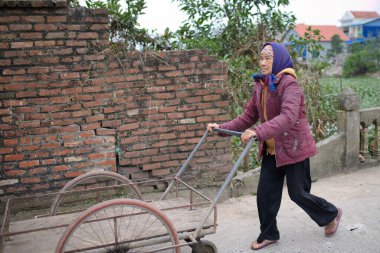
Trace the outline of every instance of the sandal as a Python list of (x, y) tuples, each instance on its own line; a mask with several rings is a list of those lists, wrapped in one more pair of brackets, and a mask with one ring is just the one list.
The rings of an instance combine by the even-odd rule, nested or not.
[[(258, 250), (263, 248), (269, 245), (273, 244), (277, 242), (277, 240), (272, 240), (274, 241), (268, 240), (264, 240), (263, 242), (259, 243), (256, 241), (253, 242), (251, 246), (251, 249), (254, 250)], [(256, 243), (256, 247), (255, 245)]]
[[(325, 227), (325, 235), (326, 237), (330, 237), (334, 235), (336, 232), (339, 226), (340, 221), (342, 216), (343, 210), (340, 208), (338, 208), (338, 213), (335, 219), (331, 222)], [(327, 229), (331, 227), (332, 226), (331, 223), (333, 222), (336, 221), (336, 224), (331, 232), (327, 232)]]

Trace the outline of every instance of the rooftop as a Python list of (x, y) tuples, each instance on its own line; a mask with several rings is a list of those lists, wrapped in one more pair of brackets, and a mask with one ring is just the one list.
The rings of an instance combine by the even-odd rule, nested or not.
[(334, 25), (309, 25), (301, 23), (302, 24), (297, 24), (295, 28), (294, 28), (297, 34), (302, 37), (304, 36), (305, 32), (307, 32), (307, 28), (310, 27), (314, 30), (319, 30), (321, 35), (325, 38), (320, 39), (322, 40), (320, 41), (331, 41), (333, 36), (337, 35), (344, 41), (349, 41), (350, 39), (344, 33), (344, 32)]

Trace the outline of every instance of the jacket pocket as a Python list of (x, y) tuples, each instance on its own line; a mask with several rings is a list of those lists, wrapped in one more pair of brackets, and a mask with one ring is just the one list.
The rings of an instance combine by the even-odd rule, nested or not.
[[(301, 132), (295, 129), (291, 129), (288, 131), (283, 133), (281, 138), (286, 155), (292, 158), (294, 158), (298, 156), (300, 151), (300, 146), (302, 139)], [(297, 128), (299, 123), (299, 122), (297, 122), (296, 125)]]

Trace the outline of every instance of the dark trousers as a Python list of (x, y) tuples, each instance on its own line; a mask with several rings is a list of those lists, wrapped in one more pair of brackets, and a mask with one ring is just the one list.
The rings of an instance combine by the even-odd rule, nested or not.
[(279, 240), (280, 236), (277, 226), (276, 217), (280, 207), (282, 195), (282, 191), (284, 182), (284, 177), (286, 177), (288, 192), (290, 199), (303, 209), (320, 227), (325, 226), (331, 222), (337, 215), (337, 209), (335, 206), (324, 199), (311, 194), (310, 195), (311, 183), (309, 158), (303, 161), (298, 163), (284, 166), (277, 168), (274, 155), (264, 155), (263, 157), (257, 194), (257, 203), (260, 222), (260, 227), (261, 233), (256, 241), (260, 243), (264, 240)]

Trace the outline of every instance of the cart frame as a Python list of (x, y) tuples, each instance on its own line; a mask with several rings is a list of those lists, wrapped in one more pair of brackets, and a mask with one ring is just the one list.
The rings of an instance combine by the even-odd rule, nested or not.
[[(159, 217), (167, 223), (168, 230), (172, 230), (173, 225), (161, 212), (176, 209), (181, 209), (185, 208), (191, 210), (202, 206), (209, 205), (201, 220), (197, 226), (186, 230), (175, 231), (176, 235), (172, 236), (175, 243), (172, 248), (175, 248), (176, 252), (180, 252), (179, 248), (186, 245), (193, 246), (199, 243), (200, 239), (206, 235), (216, 233), (217, 221), (217, 212), (216, 205), (225, 189), (228, 187), (240, 164), (249, 151), (255, 139), (251, 138), (237, 160), (220, 188), (212, 200), (183, 181), (180, 178), (205, 140), (210, 131), (206, 131), (179, 170), (176, 175), (171, 178), (143, 181), (145, 182), (134, 183), (119, 174), (110, 172), (100, 172), (103, 176), (115, 178), (122, 184), (111, 186), (96, 187), (89, 189), (71, 190), (72, 184), (70, 180), (59, 192), (33, 195), (29, 196), (8, 198), (6, 204), (0, 235), (0, 253), (4, 253), (5, 241), (11, 237), (17, 235), (47, 230), (74, 226), (73, 223), (79, 223), (78, 218), (73, 220), (68, 224), (59, 224), (51, 226), (29, 229), (14, 232), (9, 231), (10, 223), (11, 204), (15, 201), (24, 201), (31, 198), (36, 199), (51, 196), (55, 196), (51, 210), (50, 215), (59, 215), (73, 213), (79, 210), (59, 213), (57, 211), (58, 206), (62, 197), (70, 194), (127, 187), (133, 190), (138, 199), (142, 199), (142, 195), (139, 191), (137, 186), (141, 184), (160, 182), (161, 181), (170, 182), (164, 193), (162, 195), (159, 201), (165, 201), (175, 186), (175, 197), (179, 198), (179, 192), (185, 190), (190, 191), (188, 204), (181, 204), (173, 207), (161, 208), (157, 211)], [(139, 205), (145, 208), (151, 209), (149, 202), (143, 204), (141, 200), (123, 202), (121, 199), (116, 199), (105, 202), (115, 202), (106, 204), (111, 205), (115, 203), (131, 203)], [(242, 133), (217, 128), (216, 131), (225, 135), (241, 136)], [(214, 212), (212, 224), (205, 225), (209, 218), (212, 212)], [(162, 238), (144, 238), (150, 240), (154, 243), (162, 241)], [(102, 202), (88, 209), (97, 209), (102, 208)], [(193, 202), (196, 196), (204, 201), (199, 202)], [(91, 172), (90, 177), (97, 177), (96, 172)], [(62, 248), (62, 237), (57, 246)], [(178, 240), (185, 240), (186, 243), (180, 244)], [(49, 215), (35, 217), (40, 218), (49, 216)], [(87, 216), (84, 211), (81, 216)], [(80, 181), (80, 178), (75, 181)], [(56, 252), (62, 252), (57, 250)]]

